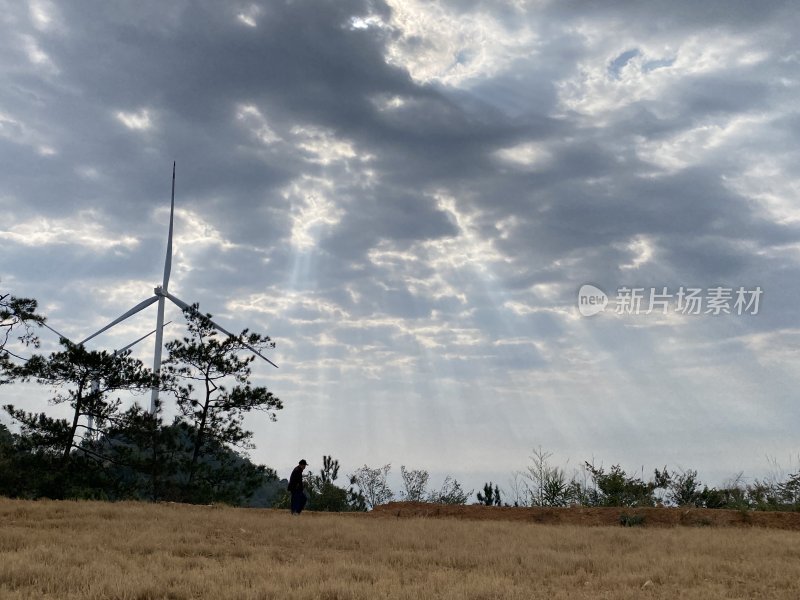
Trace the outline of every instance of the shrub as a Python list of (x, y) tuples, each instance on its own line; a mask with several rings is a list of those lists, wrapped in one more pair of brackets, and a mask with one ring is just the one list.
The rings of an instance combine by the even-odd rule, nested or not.
[(619, 517), (619, 521), (621, 525), (627, 527), (644, 526), (645, 520), (645, 516), (635, 514), (631, 515), (623, 512)]

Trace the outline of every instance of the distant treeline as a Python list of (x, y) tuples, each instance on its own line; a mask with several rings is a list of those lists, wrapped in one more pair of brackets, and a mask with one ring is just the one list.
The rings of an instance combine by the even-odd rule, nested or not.
[[(68, 461), (47, 451), (35, 436), (13, 433), (0, 424), (0, 495), (9, 497), (176, 501), (195, 503), (225, 503), (239, 506), (288, 508), (287, 480), (279, 478), (273, 469), (253, 464), (248, 458), (221, 444), (208, 444), (191, 485), (187, 468), (192, 456), (192, 429), (179, 423), (146, 432), (150, 440), (156, 438), (162, 449), (154, 454), (142, 436), (142, 430), (120, 428), (106, 433), (100, 440), (85, 440), (70, 452)], [(800, 511), (800, 473), (745, 482), (741, 474), (722, 487), (703, 485), (694, 470), (655, 469), (650, 479), (626, 473), (618, 464), (605, 469), (588, 462), (568, 475), (564, 468), (549, 464), (550, 454), (536, 449), (526, 470), (513, 472), (506, 487), (488, 481), (477, 494), (477, 502), (488, 506), (591, 507), (640, 507), (673, 506), (747, 510)], [(339, 486), (339, 461), (324, 455), (320, 471), (305, 474), (305, 487), (311, 511), (364, 511), (393, 500), (466, 505), (473, 497), (473, 490), (465, 491), (456, 479), (446, 477), (441, 487), (429, 490), (427, 470), (409, 470), (401, 465), (402, 487), (396, 494), (387, 483), (391, 465), (375, 468), (364, 465), (346, 478), (348, 486)]]
[[(617, 464), (607, 469), (597, 465), (595, 461), (584, 463), (580, 469), (574, 469), (570, 475), (565, 468), (549, 464), (552, 454), (539, 447), (531, 453), (529, 466), (524, 470), (513, 473), (506, 495), (496, 485), (489, 494), (492, 484), (487, 484), (479, 498), (483, 504), (508, 504), (522, 506), (650, 507), (659, 506), (684, 506), (749, 510), (776, 510), (793, 511), (800, 510), (800, 472), (783, 477), (776, 475), (747, 483), (741, 473), (732, 478), (728, 483), (719, 487), (705, 485), (699, 480), (697, 470), (683, 470), (655, 469), (651, 477), (630, 475)], [(499, 499), (502, 493), (505, 501)]]

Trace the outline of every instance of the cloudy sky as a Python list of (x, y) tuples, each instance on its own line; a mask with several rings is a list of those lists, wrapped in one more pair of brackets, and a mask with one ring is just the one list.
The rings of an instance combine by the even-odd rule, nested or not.
[[(506, 486), (511, 471), (525, 466), (532, 447), (542, 446), (572, 468), (587, 459), (649, 472), (655, 467), (698, 468), (702, 480), (718, 484), (739, 471), (764, 476), (771, 456), (786, 468), (797, 468), (800, 261), (800, 116), (797, 112), (800, 8), (788, 1), (595, 2), (572, 0), (301, 0), (253, 2), (30, 2), (0, 1), (0, 275), (2, 290), (37, 298), (53, 327), (78, 340), (147, 297), (161, 278), (166, 244), (172, 160), (177, 160), (175, 255), (170, 290), (237, 330), (247, 327), (271, 335), (278, 347), (269, 355), (281, 368), (257, 364), (256, 377), (286, 403), (275, 424), (257, 416), (247, 422), (257, 433), (253, 458), (286, 472), (302, 456), (318, 467), (323, 453), (339, 458), (346, 473), (365, 463), (429, 469), (435, 484), (449, 472), (474, 489), (490, 478)], [(89, 343), (97, 349), (119, 348), (155, 326), (155, 306)], [(607, 310), (587, 318), (578, 311), (578, 290), (587, 282), (609, 294)], [(35, 408), (45, 406), (46, 389), (3, 387), (1, 400)], [(701, 289), (700, 315), (679, 311), (679, 289)], [(714, 288), (730, 289), (729, 314), (706, 312)], [(627, 311), (617, 297), (622, 287), (643, 289), (642, 309)], [(738, 288), (761, 291), (758, 305), (736, 314)], [(673, 298), (648, 313), (649, 292), (673, 294)], [(144, 343), (136, 353), (152, 362), (152, 345)], [(166, 336), (180, 335), (181, 325), (170, 325)]]

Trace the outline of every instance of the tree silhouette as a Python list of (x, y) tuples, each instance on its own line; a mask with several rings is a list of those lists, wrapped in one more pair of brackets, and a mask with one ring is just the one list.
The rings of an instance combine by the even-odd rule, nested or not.
[(0, 385), (10, 382), (14, 378), (15, 372), (11, 359), (12, 353), (5, 347), (12, 338), (12, 334), (17, 333), (16, 339), (24, 345), (31, 345), (38, 348), (39, 341), (33, 330), (33, 325), (41, 325), (45, 322), (45, 318), (36, 313), (37, 307), (36, 300), (25, 298), (17, 298), (7, 293), (0, 295)]
[(49, 417), (44, 413), (29, 413), (9, 405), (3, 408), (22, 425), (23, 432), (43, 450), (60, 454), (62, 463), (66, 463), (72, 450), (78, 447), (82, 438), (91, 436), (78, 435), (79, 428), (88, 431), (88, 426), (81, 423), (82, 417), (94, 417), (94, 430), (99, 431), (119, 413), (120, 399), (108, 399), (108, 393), (125, 390), (132, 391), (147, 389), (156, 383), (156, 378), (139, 360), (131, 358), (127, 353), (119, 354), (102, 351), (89, 351), (81, 345), (76, 345), (62, 338), (63, 351), (51, 353), (48, 357), (36, 354), (22, 366), (15, 368), (15, 373), (25, 380), (35, 379), (38, 383), (54, 386), (57, 391), (50, 403), (57, 404), (68, 403), (72, 408), (71, 419), (58, 419)]
[(425, 470), (407, 470), (404, 465), (401, 465), (401, 476), (404, 488), (402, 492), (403, 500), (411, 502), (425, 502), (427, 483), (428, 485), (429, 473)]
[(251, 385), (251, 364), (256, 358), (249, 348), (255, 348), (260, 351), (267, 347), (274, 347), (269, 337), (249, 332), (245, 329), (239, 335), (221, 336), (210, 320), (211, 315), (201, 315), (196, 305), (184, 311), (188, 324), (188, 336), (170, 342), (166, 345), (169, 355), (162, 367), (162, 374), (169, 381), (165, 386), (175, 394), (181, 421), (187, 425), (192, 441), (191, 457), (186, 470), (188, 474), (186, 484), (187, 500), (197, 491), (197, 485), (212, 485), (225, 465), (214, 461), (200, 461), (203, 455), (221, 447), (233, 446), (243, 449), (251, 448), (250, 440), (253, 434), (243, 428), (244, 415), (252, 411), (264, 411), (274, 421), (276, 417), (275, 411), (282, 409), (282, 402), (264, 387)]
[(390, 464), (377, 468), (371, 468), (365, 464), (354, 472), (351, 476), (351, 484), (357, 486), (364, 499), (366, 506), (370, 510), (376, 506), (386, 503), (392, 500), (393, 494), (386, 479), (391, 468)]
[(484, 483), (483, 492), (477, 492), (477, 498), (479, 502), (487, 506), (502, 506), (501, 493), (498, 485), (493, 486), (492, 482)]

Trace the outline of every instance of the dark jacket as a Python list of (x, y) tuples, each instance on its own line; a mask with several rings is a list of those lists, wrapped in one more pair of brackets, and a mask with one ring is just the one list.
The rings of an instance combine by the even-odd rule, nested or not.
[(302, 466), (298, 465), (294, 469), (291, 474), (288, 485), (287, 489), (292, 492), (299, 491), (303, 491), (303, 478), (302, 476), (303, 470)]

